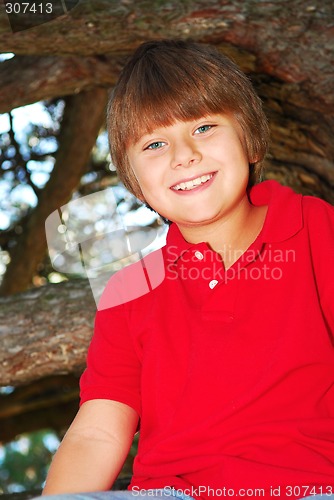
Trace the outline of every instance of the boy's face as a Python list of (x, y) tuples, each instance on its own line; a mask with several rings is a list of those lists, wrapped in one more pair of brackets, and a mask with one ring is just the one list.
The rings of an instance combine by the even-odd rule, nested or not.
[(195, 226), (204, 225), (220, 219), (228, 218), (247, 198), (246, 192), (249, 174), (249, 164), (241, 128), (235, 119), (226, 115), (215, 114), (191, 121), (177, 121), (172, 125), (155, 129), (152, 133), (143, 135), (138, 142), (128, 147), (127, 152), (130, 165), (140, 185), (145, 201), (161, 215), (181, 226)]

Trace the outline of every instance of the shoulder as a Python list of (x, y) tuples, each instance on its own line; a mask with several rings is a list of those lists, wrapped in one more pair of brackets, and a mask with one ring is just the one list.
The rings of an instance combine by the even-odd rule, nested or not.
[(334, 221), (334, 206), (330, 204), (324, 200), (316, 197), (310, 196), (302, 196), (302, 204), (304, 220), (305, 224), (314, 225), (319, 229), (329, 226), (333, 229)]
[(334, 213), (334, 206), (328, 202), (323, 199), (314, 196), (304, 195), (303, 198), (303, 205), (309, 210), (314, 210), (327, 211), (330, 213)]
[(98, 305), (98, 310), (108, 309), (117, 306), (128, 303), (147, 294), (160, 285), (163, 281), (165, 276), (164, 253), (164, 249), (159, 249), (150, 253), (136, 262), (129, 264), (111, 276), (104, 290)]
[(328, 274), (328, 260), (332, 260), (334, 244), (334, 207), (330, 204), (323, 200), (312, 196), (303, 196), (302, 204), (303, 210), (303, 223), (305, 231), (307, 235), (309, 249), (312, 254), (317, 257), (315, 265), (319, 270), (323, 265), (326, 269), (325, 274)]

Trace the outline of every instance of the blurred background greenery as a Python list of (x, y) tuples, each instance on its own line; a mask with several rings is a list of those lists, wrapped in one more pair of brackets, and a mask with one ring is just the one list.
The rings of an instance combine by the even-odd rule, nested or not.
[(52, 456), (59, 444), (59, 440), (54, 432), (46, 430), (42, 430), (37, 432), (22, 435), (7, 445), (0, 447), (0, 493), (15, 493), (27, 490), (36, 490), (41, 489), (44, 483), (48, 467)]

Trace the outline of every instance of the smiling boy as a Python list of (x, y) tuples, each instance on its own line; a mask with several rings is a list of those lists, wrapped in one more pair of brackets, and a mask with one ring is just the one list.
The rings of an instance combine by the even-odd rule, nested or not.
[[(248, 80), (232, 62), (212, 48), (182, 41), (162, 41), (143, 44), (124, 68), (109, 105), (109, 128), (112, 157), (124, 186), (171, 223), (165, 247), (131, 267), (111, 278), (100, 304), (85, 372), (81, 379), (81, 407), (52, 464), (44, 494), (102, 491), (110, 488), (118, 474), (140, 421), (139, 445), (129, 495), (154, 491), (156, 496), (196, 497), (225, 496), (256, 496), (298, 498), (323, 493), (327, 497), (334, 492), (334, 348), (334, 273), (333, 268), (334, 208), (319, 199), (301, 196), (273, 181), (258, 183), (268, 140), (268, 127), (259, 101)], [(148, 292), (129, 299), (141, 269)], [(162, 254), (164, 278), (154, 283), (158, 272), (156, 256)], [(98, 494), (113, 498), (112, 492)]]

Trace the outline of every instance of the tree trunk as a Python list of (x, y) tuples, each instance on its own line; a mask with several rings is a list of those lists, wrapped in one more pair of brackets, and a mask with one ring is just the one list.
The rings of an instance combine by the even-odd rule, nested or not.
[(107, 91), (101, 88), (97, 88), (91, 91), (72, 96), (67, 101), (59, 141), (59, 146), (55, 165), (49, 180), (42, 191), (36, 207), (32, 212), (27, 220), (22, 233), (15, 247), (10, 252), (10, 261), (0, 287), (0, 295), (8, 295), (22, 291), (30, 286), (38, 265), (43, 260), (46, 250), (45, 221), (49, 215), (67, 202), (73, 191), (78, 185), (82, 176), (86, 172), (91, 152), (104, 119), (107, 96)]

